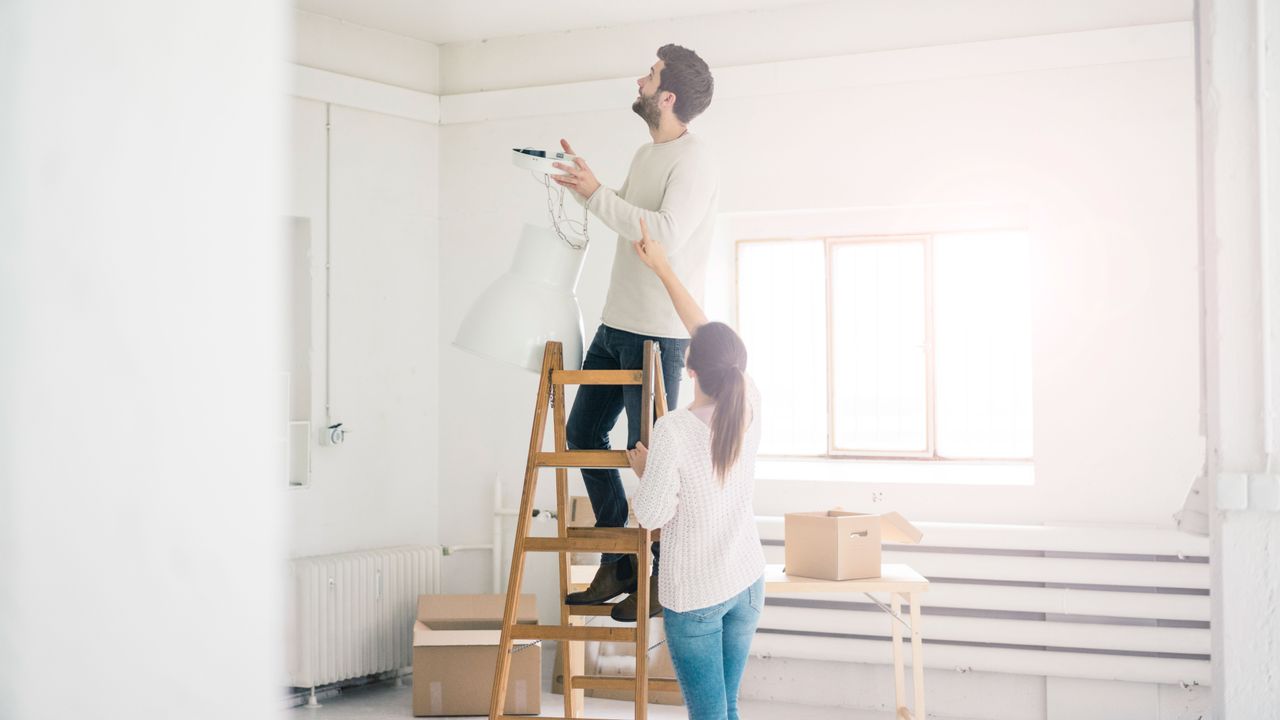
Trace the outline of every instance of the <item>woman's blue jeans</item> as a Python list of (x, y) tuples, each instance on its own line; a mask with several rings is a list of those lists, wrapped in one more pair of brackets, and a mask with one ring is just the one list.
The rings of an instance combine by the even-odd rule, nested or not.
[(764, 581), (763, 576), (751, 586), (731, 599), (717, 605), (681, 613), (664, 608), (664, 623), (667, 641), (677, 676), (691, 720), (738, 720), (737, 696), (751, 644), (764, 604)]
[[(579, 387), (567, 423), (567, 441), (569, 449), (578, 450), (610, 449), (610, 432), (625, 409), (628, 422), (628, 450), (640, 440), (641, 390), (640, 386), (584, 385)], [(675, 409), (678, 399), (685, 351), (690, 341), (686, 339), (643, 336), (601, 324), (584, 357), (582, 370), (642, 370), (644, 341), (653, 340), (659, 343), (668, 409)], [(581, 473), (596, 519), (596, 527), (624, 527), (628, 518), (628, 502), (619, 472), (615, 469), (583, 469)], [(617, 562), (623, 555), (607, 553), (602, 556), (602, 564)], [(653, 570), (657, 573), (660, 548), (656, 542), (653, 546)]]

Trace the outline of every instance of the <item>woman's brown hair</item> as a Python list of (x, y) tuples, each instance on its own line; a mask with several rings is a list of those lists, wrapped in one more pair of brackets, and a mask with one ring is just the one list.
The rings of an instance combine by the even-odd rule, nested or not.
[(736, 332), (725, 323), (711, 322), (697, 328), (690, 342), (687, 366), (696, 374), (700, 389), (716, 401), (711, 426), (712, 464), (717, 476), (723, 481), (727, 472), (737, 460), (741, 452), (746, 426), (747, 399), (745, 375), (747, 352), (744, 344)]

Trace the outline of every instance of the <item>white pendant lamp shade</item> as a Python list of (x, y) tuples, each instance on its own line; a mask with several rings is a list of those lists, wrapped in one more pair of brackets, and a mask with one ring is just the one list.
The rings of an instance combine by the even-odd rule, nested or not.
[(586, 250), (573, 248), (550, 229), (525, 224), (511, 267), (477, 299), (465, 317), (454, 341), (455, 346), (478, 355), (526, 368), (534, 372), (540, 372), (545, 343), (554, 340), (562, 343), (565, 369), (580, 369), (583, 351), (583, 325), (575, 291)]

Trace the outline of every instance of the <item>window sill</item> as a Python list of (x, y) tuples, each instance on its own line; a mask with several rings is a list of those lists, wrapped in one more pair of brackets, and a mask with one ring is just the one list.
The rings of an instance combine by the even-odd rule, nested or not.
[(1003, 462), (950, 460), (946, 461), (884, 460), (818, 458), (759, 457), (756, 466), (756, 479), (766, 481), (808, 481), (879, 484), (934, 484), (957, 485), (1034, 486), (1034, 463), (1030, 461), (1013, 461)]

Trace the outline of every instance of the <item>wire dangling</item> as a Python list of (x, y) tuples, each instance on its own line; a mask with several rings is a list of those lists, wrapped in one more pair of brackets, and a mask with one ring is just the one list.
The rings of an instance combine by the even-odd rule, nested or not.
[(569, 218), (566, 213), (564, 203), (565, 188), (552, 182), (548, 174), (543, 174), (540, 179), (536, 172), (529, 170), (534, 180), (545, 187), (547, 195), (547, 207), (553, 228), (558, 236), (572, 248), (576, 250), (582, 250), (589, 244), (588, 224), (589, 214), (584, 205), (583, 212), (583, 220), (580, 222)]

